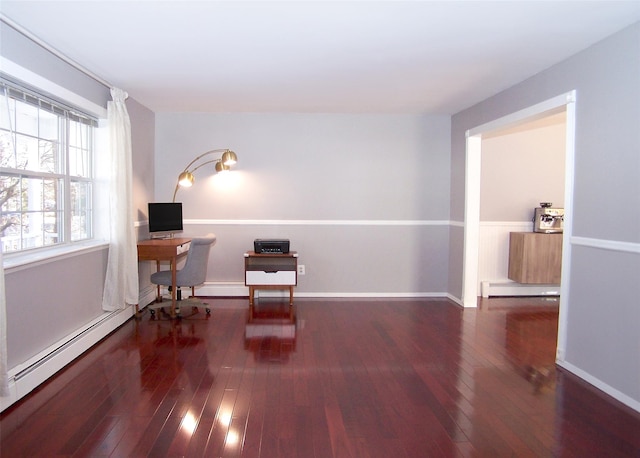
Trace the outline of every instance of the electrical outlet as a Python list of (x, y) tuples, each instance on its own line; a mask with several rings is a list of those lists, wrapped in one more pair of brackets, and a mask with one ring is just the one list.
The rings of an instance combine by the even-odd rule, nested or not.
[(298, 265), (297, 267), (297, 271), (298, 275), (305, 275), (305, 265)]

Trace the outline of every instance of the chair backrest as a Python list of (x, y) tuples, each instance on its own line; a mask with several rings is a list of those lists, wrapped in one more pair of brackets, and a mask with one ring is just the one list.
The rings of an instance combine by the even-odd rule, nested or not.
[(195, 286), (204, 283), (206, 277), (209, 255), (211, 247), (216, 243), (216, 236), (213, 234), (208, 234), (207, 236), (199, 238), (192, 238), (185, 265), (177, 273), (176, 278), (177, 286)]

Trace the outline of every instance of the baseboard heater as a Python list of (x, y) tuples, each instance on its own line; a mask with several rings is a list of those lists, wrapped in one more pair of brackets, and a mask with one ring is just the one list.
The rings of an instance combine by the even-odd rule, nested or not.
[(25, 396), (94, 345), (111, 332), (115, 330), (134, 315), (133, 307), (128, 307), (122, 310), (105, 313), (86, 325), (50, 346), (24, 363), (11, 369), (8, 374), (9, 392), (7, 396), (0, 397), (0, 413)]
[(119, 313), (121, 311), (116, 311), (105, 315), (99, 318), (99, 320), (90, 324), (87, 328), (83, 329), (69, 338), (61, 344), (44, 355), (24, 369), (16, 373), (13, 378), (16, 381), (18, 381), (27, 375), (48, 362), (53, 358), (58, 355), (64, 350), (72, 345), (92, 330)]
[(517, 282), (501, 281), (492, 282), (490, 281), (483, 281), (481, 284), (481, 293), (483, 298), (502, 296), (560, 296), (560, 285), (525, 284), (515, 283)]

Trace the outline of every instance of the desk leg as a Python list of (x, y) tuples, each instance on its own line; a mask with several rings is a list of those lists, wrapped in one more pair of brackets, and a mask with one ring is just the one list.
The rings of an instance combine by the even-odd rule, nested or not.
[(255, 289), (253, 286), (249, 286), (249, 303), (250, 307), (253, 307), (254, 303), (254, 293)]
[(172, 290), (171, 292), (172, 300), (170, 312), (170, 315), (173, 319), (176, 315), (176, 311), (175, 313), (176, 305), (176, 286), (177, 278), (176, 268), (177, 262), (173, 261), (171, 262), (172, 282)]
[(293, 286), (289, 286), (289, 294), (290, 298), (289, 303), (290, 306), (293, 306), (293, 291), (294, 287)]
[[(157, 285), (157, 291), (156, 298), (156, 302), (160, 302), (162, 301), (161, 290), (160, 285)], [(160, 271), (160, 261), (158, 260), (156, 260), (156, 272)]]

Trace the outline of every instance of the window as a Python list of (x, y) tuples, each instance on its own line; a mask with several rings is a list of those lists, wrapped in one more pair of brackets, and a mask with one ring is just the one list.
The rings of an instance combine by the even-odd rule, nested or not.
[(0, 81), (0, 231), (3, 253), (11, 253), (89, 239), (93, 237), (93, 165), (94, 139), (97, 123), (96, 119), (36, 93), (8, 82)]

